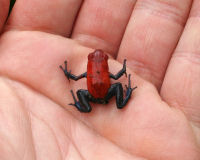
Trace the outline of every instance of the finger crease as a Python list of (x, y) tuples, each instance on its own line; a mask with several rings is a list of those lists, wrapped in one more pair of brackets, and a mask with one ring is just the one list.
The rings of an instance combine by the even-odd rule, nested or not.
[(140, 61), (141, 62), (137, 61), (134, 60), (129, 62), (133, 64), (132, 65), (136, 73), (141, 73), (142, 71), (142, 75), (147, 75), (143, 77), (145, 78), (148, 77), (150, 77), (150, 81), (154, 82), (159, 85), (161, 85), (162, 81), (161, 79), (162, 79), (159, 72), (155, 69), (154, 68), (150, 68), (149, 66), (144, 64), (144, 63)]
[(160, 0), (153, 0), (155, 1), (149, 0), (140, 0), (142, 1), (138, 1), (138, 3), (135, 8), (136, 9), (144, 10), (153, 15), (158, 16), (167, 20), (169, 20), (178, 24), (182, 26), (184, 26), (186, 22), (186, 17), (183, 13), (183, 10), (178, 6), (172, 3), (166, 1)]
[(196, 52), (177, 52), (171, 57), (173, 58), (177, 58), (182, 59), (188, 61), (193, 64), (200, 65), (200, 51)]

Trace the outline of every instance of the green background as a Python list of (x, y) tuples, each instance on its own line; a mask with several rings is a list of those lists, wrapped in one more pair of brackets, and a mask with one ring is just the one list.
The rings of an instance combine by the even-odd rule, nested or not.
[(16, 0), (12, 0), (10, 1), (10, 5), (9, 14), (11, 10)]

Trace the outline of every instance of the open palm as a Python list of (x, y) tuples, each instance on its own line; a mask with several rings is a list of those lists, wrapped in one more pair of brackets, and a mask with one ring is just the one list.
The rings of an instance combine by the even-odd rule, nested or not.
[[(0, 159), (5, 160), (35, 160), (62, 160), (66, 159), (81, 160), (85, 159), (90, 160), (114, 159), (131, 160), (147, 159), (160, 160), (200, 160), (200, 154), (200, 51), (200, 24), (199, 18), (200, 2), (196, 0), (171, 1), (145, 0), (101, 0), (84, 0), (60, 0), (56, 1), (42, 0), (29, 1), (23, 0), (18, 0), (6, 24), (3, 25), (7, 16), (8, 0), (0, 0), (1, 12), (0, 26), (2, 33), (0, 40), (0, 127)], [(138, 86), (124, 110), (117, 110), (114, 97), (107, 105), (92, 104), (92, 112), (87, 114), (78, 112), (76, 108), (67, 104), (74, 102), (70, 93), (70, 89), (76, 90), (82, 88), (87, 88), (85, 79), (77, 81), (68, 81), (59, 67), (66, 59), (70, 70), (76, 75), (86, 72), (87, 55), (97, 48), (102, 49), (112, 57), (109, 61), (110, 72), (116, 73), (122, 68), (123, 58), (127, 59), (127, 72), (132, 75), (132, 86)], [(127, 84), (127, 79), (124, 75), (120, 80), (123, 84)]]

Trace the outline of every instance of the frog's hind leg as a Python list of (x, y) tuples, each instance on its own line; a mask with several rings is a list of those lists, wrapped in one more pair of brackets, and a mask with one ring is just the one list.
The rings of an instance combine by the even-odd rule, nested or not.
[(72, 96), (74, 100), (74, 104), (70, 103), (69, 105), (75, 106), (80, 112), (86, 112), (84, 113), (91, 112), (92, 109), (89, 103), (90, 99), (90, 95), (88, 91), (89, 90), (85, 90), (81, 89), (76, 92), (77, 94), (78, 100), (76, 99), (74, 94), (72, 90), (71, 91)]
[(123, 89), (122, 84), (118, 82), (119, 83), (112, 84), (107, 94), (106, 99), (107, 101), (114, 96), (116, 96), (116, 104), (118, 109), (122, 109), (127, 103), (131, 96), (133, 90), (137, 88), (138, 87), (131, 88), (130, 74), (129, 73), (128, 80), (128, 86), (126, 86), (126, 94), (124, 98), (123, 93)]

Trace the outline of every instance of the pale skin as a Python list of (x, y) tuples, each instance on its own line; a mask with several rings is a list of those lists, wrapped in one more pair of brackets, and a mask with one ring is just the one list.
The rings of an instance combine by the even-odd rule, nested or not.
[[(200, 160), (200, 46), (200, 0), (167, 0), (163, 1), (157, 0), (101, 0), (84, 0), (60, 0), (56, 1), (40, 0), (29, 1), (25, 0), (17, 0), (13, 11), (5, 24), (9, 4), (9, 0), (0, 0), (0, 102), (0, 159), (7, 160), (90, 160), (144, 160)], [(131, 75), (132, 86), (138, 87), (133, 93), (131, 98), (123, 110), (117, 110), (114, 97), (107, 105), (97, 104), (92, 104), (92, 112), (88, 114), (81, 113), (68, 104), (73, 102), (70, 90), (86, 89), (86, 80), (68, 81), (59, 67), (67, 59), (69, 68), (76, 75), (86, 72), (87, 55), (96, 48), (100, 48), (109, 54), (110, 58), (109, 62), (110, 72), (116, 73), (121, 69), (124, 58), (127, 58), (127, 73)], [(124, 75), (119, 81), (127, 85), (127, 79)]]

